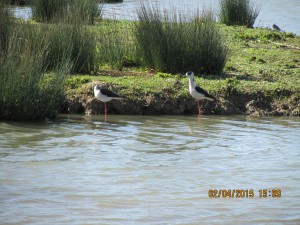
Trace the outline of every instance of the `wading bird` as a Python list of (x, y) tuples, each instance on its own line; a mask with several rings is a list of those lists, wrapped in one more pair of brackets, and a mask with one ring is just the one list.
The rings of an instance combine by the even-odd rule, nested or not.
[(199, 116), (201, 113), (200, 100), (205, 99), (206, 99), (210, 101), (216, 100), (215, 99), (212, 95), (208, 94), (205, 90), (198, 86), (194, 83), (194, 73), (191, 71), (190, 71), (186, 73), (186, 75), (189, 79), (189, 91), (192, 96), (193, 97), (197, 100), (198, 104), (198, 110)]
[(282, 30), (275, 24), (273, 24), (272, 27), (274, 30), (281, 32)]
[(104, 102), (105, 108), (105, 115), (107, 115), (107, 107), (106, 102), (113, 100), (111, 99), (117, 99), (119, 100), (124, 99), (121, 96), (116, 93), (105, 88), (103, 88), (98, 84), (97, 83), (94, 87), (94, 94), (97, 99), (103, 102)]

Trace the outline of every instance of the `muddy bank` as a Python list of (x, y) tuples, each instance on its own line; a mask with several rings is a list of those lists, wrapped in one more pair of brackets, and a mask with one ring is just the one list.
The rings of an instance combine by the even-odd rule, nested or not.
[[(220, 93), (215, 95), (217, 100), (218, 101), (211, 102), (204, 100), (201, 101), (201, 106), (202, 114), (211, 114), (224, 115), (237, 114), (254, 115), (258, 116), (262, 115), (279, 116), (300, 116), (300, 93), (287, 93), (286, 95), (279, 98), (267, 96), (262, 93), (256, 94), (252, 94), (233, 92), (235, 93)], [(194, 114), (198, 113), (197, 103), (189, 94), (182, 96), (175, 96), (167, 92), (160, 94), (145, 94), (137, 92), (125, 97), (122, 101), (114, 100), (107, 103), (109, 114), (151, 115), (173, 115)], [(100, 114), (104, 114), (104, 104), (98, 100), (93, 96), (93, 88), (92, 84), (88, 84), (79, 91), (69, 92), (66, 100), (60, 112), (63, 113), (78, 113), (90, 115)], [(118, 88), (113, 90), (118, 92)]]

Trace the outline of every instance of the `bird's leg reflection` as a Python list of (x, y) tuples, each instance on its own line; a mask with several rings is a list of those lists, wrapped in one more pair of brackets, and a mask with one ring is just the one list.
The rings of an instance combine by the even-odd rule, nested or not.
[(201, 114), (198, 114), (198, 124), (200, 127), (201, 118)]

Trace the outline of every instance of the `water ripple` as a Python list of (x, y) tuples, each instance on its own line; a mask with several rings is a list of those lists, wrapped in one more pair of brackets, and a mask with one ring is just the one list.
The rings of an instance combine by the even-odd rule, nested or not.
[[(196, 117), (172, 116), (109, 116), (106, 121), (102, 116), (91, 117), (79, 116), (63, 116), (50, 124), (40, 123), (33, 124), (19, 123), (0, 123), (0, 218), (3, 224), (200, 224), (232, 224), (238, 221), (242, 224), (296, 224), (300, 222), (299, 211), (300, 194), (299, 190), (300, 154), (299, 150), (300, 130), (300, 118), (256, 118), (239, 116), (231, 117), (209, 116)], [(208, 197), (208, 189), (253, 189), (256, 196), (252, 199), (222, 198), (216, 199)], [(259, 189), (280, 189), (282, 193), (281, 198), (259, 198)]]

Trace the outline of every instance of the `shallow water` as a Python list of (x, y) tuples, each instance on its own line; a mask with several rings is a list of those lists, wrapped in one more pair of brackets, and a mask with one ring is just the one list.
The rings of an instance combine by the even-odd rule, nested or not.
[[(234, 224), (278, 224), (300, 224), (300, 118), (258, 118), (239, 116), (224, 117), (218, 116), (109, 116), (106, 120), (101, 116), (62, 116), (59, 120), (46, 123), (20, 123), (0, 122), (0, 224), (189, 224)], [(232, 190), (243, 189), (245, 193), (253, 190), (254, 197), (231, 197), (210, 198), (208, 194), (210, 189)], [(275, 196), (260, 197), (260, 189), (281, 190), (281, 197)]]
[[(252, 0), (251, 2), (260, 7), (260, 13), (255, 23), (255, 27), (267, 27), (271, 28), (274, 23), (278, 25), (281, 29), (288, 32), (292, 32), (300, 35), (300, 0), (290, 0), (286, 1), (278, 0)], [(189, 10), (197, 8), (202, 8), (211, 9), (215, 12), (218, 12), (219, 0), (150, 0), (124, 0), (124, 3), (108, 4), (104, 5), (104, 18), (131, 19), (136, 19), (136, 9), (140, 2), (147, 3), (159, 3), (160, 8), (178, 8), (186, 13), (188, 9)], [(27, 19), (31, 17), (31, 9), (28, 7), (16, 7), (15, 13), (18, 17), (27, 18)]]

